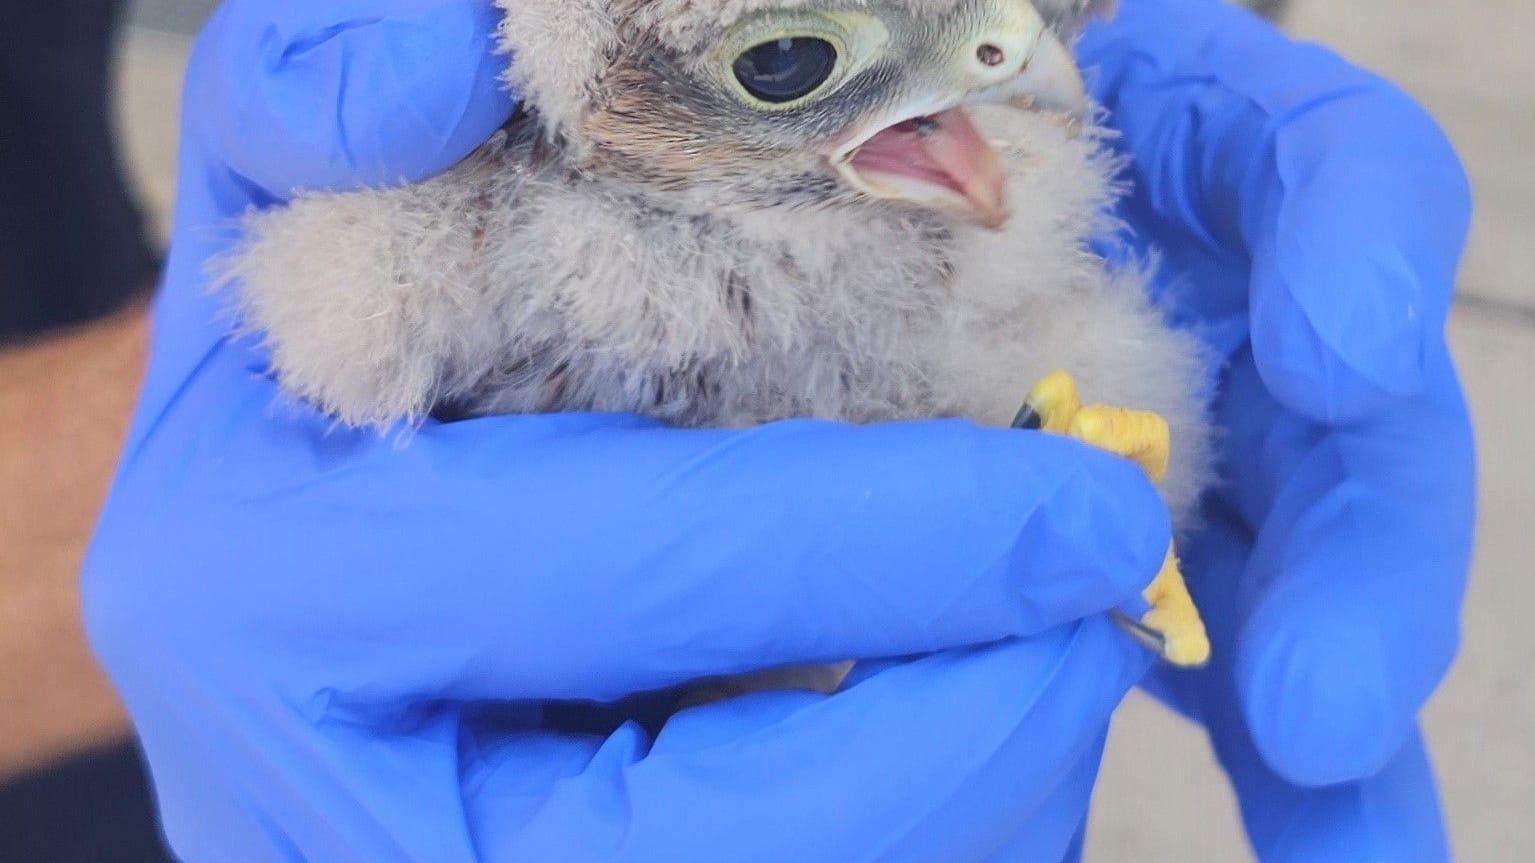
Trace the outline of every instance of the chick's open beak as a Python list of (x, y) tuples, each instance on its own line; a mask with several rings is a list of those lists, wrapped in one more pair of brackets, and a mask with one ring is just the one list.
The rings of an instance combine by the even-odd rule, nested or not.
[(947, 105), (930, 103), (877, 123), (855, 136), (833, 156), (832, 162), (848, 184), (874, 197), (904, 200), (925, 206), (958, 210), (984, 226), (997, 229), (1008, 219), (1004, 201), (1005, 178), (998, 157), (972, 121), (964, 106), (981, 103), (1005, 103), (1021, 109), (1062, 113), (1074, 124), (1085, 110), (1084, 86), (1070, 52), (1025, 0), (995, 0), (1006, 12), (978, 35), (960, 59), (959, 79), (965, 83)]
[(843, 174), (854, 186), (877, 197), (901, 199), (934, 206), (954, 204), (970, 211), (976, 220), (989, 227), (999, 227), (1007, 220), (1003, 204), (1004, 174), (994, 149), (986, 142), (963, 107), (954, 107), (935, 114), (920, 116), (882, 129), (859, 147), (841, 164)]

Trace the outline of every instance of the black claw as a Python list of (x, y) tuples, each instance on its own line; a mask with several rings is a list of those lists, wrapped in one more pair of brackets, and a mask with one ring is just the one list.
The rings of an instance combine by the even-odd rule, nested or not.
[(1030, 404), (1025, 403), (1012, 421), (1011, 428), (1021, 430), (1040, 430), (1043, 426), (1043, 417)]
[(1112, 611), (1108, 614), (1116, 623), (1144, 647), (1159, 656), (1165, 656), (1166, 650), (1166, 640), (1162, 634), (1133, 619), (1117, 611)]

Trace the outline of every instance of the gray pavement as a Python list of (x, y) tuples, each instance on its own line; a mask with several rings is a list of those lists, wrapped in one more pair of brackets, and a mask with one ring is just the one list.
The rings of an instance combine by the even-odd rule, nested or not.
[[(1524, 859), (1535, 850), (1535, 634), (1526, 617), (1535, 611), (1535, 523), (1535, 454), (1530, 446), (1535, 418), (1527, 377), (1535, 367), (1535, 172), (1525, 160), (1535, 153), (1535, 54), (1528, 47), (1535, 30), (1535, 5), (1518, 0), (1297, 0), (1287, 28), (1300, 37), (1320, 41), (1399, 83), (1424, 103), (1445, 127), (1468, 166), (1479, 203), (1469, 253), (1459, 280), (1463, 298), (1451, 320), (1450, 335), (1478, 427), (1482, 486), (1476, 562), (1463, 622), (1464, 644), (1459, 663), (1426, 712), (1427, 732), (1439, 774), (1458, 860), (1493, 861)], [(1133, 697), (1115, 725), (1097, 797), (1087, 859), (1151, 863), (1250, 859), (1231, 800), (1200, 732), (1140, 696)], [(123, 54), (120, 112), (130, 163), (163, 230), (173, 191), (177, 92), (186, 39), (169, 33), (190, 33), (207, 0), (142, 0)]]

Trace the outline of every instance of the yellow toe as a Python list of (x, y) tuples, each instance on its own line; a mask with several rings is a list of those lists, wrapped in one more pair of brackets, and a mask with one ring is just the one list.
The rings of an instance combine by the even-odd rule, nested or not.
[[(1068, 435), (1083, 442), (1135, 461), (1154, 482), (1160, 482), (1168, 471), (1170, 455), (1170, 431), (1165, 419), (1156, 413), (1103, 405), (1082, 406), (1074, 379), (1062, 370), (1045, 375), (1031, 390), (1013, 426)], [(1164, 660), (1178, 667), (1199, 667), (1208, 661), (1211, 650), (1205, 628), (1184, 582), (1174, 551), (1170, 546), (1162, 568), (1144, 594), (1151, 608), (1138, 623), (1146, 632), (1135, 633), (1145, 642), (1159, 650)], [(1133, 633), (1137, 626), (1123, 621)]]
[(1065, 434), (1072, 420), (1081, 407), (1075, 382), (1068, 372), (1057, 370), (1040, 379), (1030, 391), (1025, 401), (1027, 407), (1039, 416), (1041, 430), (1057, 434)]
[(1205, 628), (1183, 578), (1174, 548), (1170, 545), (1163, 564), (1156, 577), (1143, 593), (1151, 608), (1141, 619), (1141, 624), (1159, 635), (1163, 641), (1162, 656), (1171, 664), (1182, 667), (1197, 667), (1207, 662), (1210, 654), (1210, 646)]
[(1211, 650), (1209, 641), (1203, 625), (1192, 605), (1185, 607), (1168, 607), (1154, 608), (1142, 617), (1141, 624), (1159, 635), (1163, 643), (1161, 653), (1163, 659), (1175, 666), (1187, 668), (1199, 667), (1207, 663)]
[(1135, 461), (1154, 482), (1160, 482), (1167, 472), (1170, 456), (1170, 432), (1166, 421), (1156, 413), (1102, 405), (1088, 405), (1075, 413), (1066, 431), (1068, 435), (1089, 444)]

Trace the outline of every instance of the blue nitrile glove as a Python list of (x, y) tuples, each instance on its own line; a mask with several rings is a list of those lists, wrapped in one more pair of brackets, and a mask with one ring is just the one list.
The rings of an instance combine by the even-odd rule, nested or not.
[[(237, 0), (217, 13), (195, 47), (187, 84), (175, 241), (140, 406), (82, 583), (89, 631), (141, 732), (171, 844), (188, 861), (932, 861), (1061, 859), (1081, 824), (1111, 711), (1147, 669), (1148, 657), (1099, 613), (1135, 596), (1158, 567), (1169, 536), (1166, 512), (1135, 466), (1063, 439), (945, 422), (864, 428), (800, 421), (749, 431), (682, 431), (615, 416), (505, 417), (425, 426), (407, 442), (333, 429), (327, 418), (283, 405), (250, 344), (230, 341), (202, 268), (230, 242), (229, 218), (250, 206), (277, 205), (297, 187), (343, 188), (424, 178), (463, 157), (509, 115), (488, 35), (497, 20), (488, 3), (459, 0)], [(652, 738), (633, 723), (611, 728), (579, 704), (780, 662), (915, 656), (864, 666), (858, 682), (835, 697), (773, 692), (685, 711)]]
[(1468, 416), (1442, 333), (1469, 220), (1469, 191), (1459, 161), (1434, 123), (1402, 92), (1319, 48), (1293, 43), (1257, 17), (1215, 0), (1126, 0), (1116, 21), (1092, 28), (1079, 49), (1133, 161), (1134, 194), (1120, 214), (1163, 253), (1158, 289), (1181, 323), (1197, 329), (1229, 364), (1222, 378), (1216, 416), (1228, 432), (1223, 442), (1224, 488), (1210, 501), (1208, 529), (1183, 549), (1192, 589), (1211, 631), (1214, 662), (1200, 673), (1158, 673), (1151, 683), (1159, 694), (1205, 725), (1238, 793), (1251, 839), (1265, 861), (1436, 861), (1448, 856), (1433, 781), (1416, 725), (1417, 711), (1439, 683), (1454, 654), (1473, 523), (1474, 463)]

